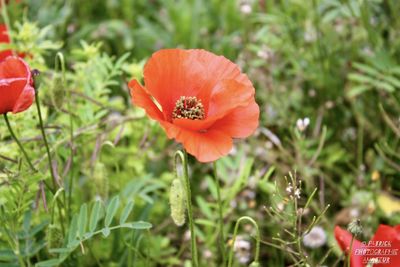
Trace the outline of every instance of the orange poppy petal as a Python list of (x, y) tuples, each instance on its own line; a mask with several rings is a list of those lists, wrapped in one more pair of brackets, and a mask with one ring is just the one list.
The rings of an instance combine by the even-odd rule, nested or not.
[(167, 120), (171, 120), (172, 112), (176, 102), (180, 96), (195, 96), (202, 101), (207, 114), (210, 98), (214, 89), (219, 89), (216, 85), (224, 80), (235, 80), (240, 83), (251, 89), (252, 85), (247, 76), (241, 73), (237, 65), (222, 56), (218, 56), (204, 50), (200, 50), (164, 49), (154, 53), (145, 66), (144, 73), (145, 86), (148, 91), (158, 102), (162, 107), (164, 115)]
[(205, 130), (209, 129), (217, 121), (228, 115), (236, 109), (240, 107), (244, 107), (249, 106), (250, 103), (254, 102), (254, 87), (252, 91), (245, 85), (234, 80), (226, 80), (217, 84), (210, 98), (210, 104), (208, 113), (207, 117), (203, 120), (177, 119), (173, 119), (173, 124), (177, 125), (188, 130), (196, 131)]
[(174, 138), (177, 142), (181, 143), (187, 152), (195, 157), (198, 161), (203, 162), (209, 162), (217, 160), (219, 158), (228, 154), (232, 148), (233, 144), (231, 137), (220, 131), (214, 130), (210, 130), (202, 133), (200, 132), (195, 132), (184, 129), (165, 121), (161, 122), (161, 123), (169, 138)]
[(193, 96), (193, 90), (201, 85), (201, 66), (195, 62), (188, 60), (189, 56), (186, 50), (178, 49), (165, 49), (154, 53), (145, 66), (144, 71), (144, 79), (146, 88), (151, 95), (158, 101), (162, 107), (164, 115), (169, 119), (171, 118), (173, 109), (177, 100), (181, 96)]
[(179, 142), (183, 144), (188, 153), (196, 157), (197, 160), (201, 162), (209, 162), (217, 160), (219, 158), (228, 154), (232, 148), (232, 139), (227, 135), (219, 131), (211, 130), (204, 133), (194, 132), (189, 131), (185, 130), (181, 130), (178, 134), (175, 139)]
[(144, 109), (150, 118), (159, 121), (163, 120), (163, 116), (161, 112), (155, 104), (151, 98), (149, 94), (147, 94), (144, 88), (139, 84), (137, 80), (134, 79), (129, 82), (128, 86), (129, 86), (132, 99), (132, 103)]
[(259, 124), (259, 107), (255, 101), (253, 100), (250, 105), (244, 107), (240, 107), (231, 112), (223, 118), (219, 120), (213, 125), (211, 129), (222, 131), (226, 134), (232, 137), (237, 138), (244, 138), (249, 136), (254, 133), (257, 128)]
[(216, 85), (213, 89), (210, 97), (209, 108), (206, 116), (214, 116), (223, 115), (219, 117), (222, 117), (228, 112), (238, 107), (243, 107), (247, 106), (254, 97), (255, 91), (251, 85), (250, 89), (247, 85), (234, 80), (224, 80)]

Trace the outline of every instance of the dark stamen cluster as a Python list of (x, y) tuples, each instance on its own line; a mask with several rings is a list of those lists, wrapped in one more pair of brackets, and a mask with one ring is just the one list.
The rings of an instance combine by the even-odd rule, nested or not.
[(175, 107), (173, 111), (172, 117), (175, 119), (180, 119), (184, 118), (194, 120), (201, 120), (205, 118), (205, 114), (203, 105), (201, 101), (195, 97), (189, 97), (181, 96), (176, 102)]

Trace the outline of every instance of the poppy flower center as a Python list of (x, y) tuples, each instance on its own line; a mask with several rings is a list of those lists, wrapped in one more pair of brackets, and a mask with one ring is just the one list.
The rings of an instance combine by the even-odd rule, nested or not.
[(205, 114), (203, 105), (200, 99), (198, 99), (195, 97), (191, 97), (181, 96), (176, 102), (175, 107), (172, 114), (173, 119), (180, 119), (184, 118), (194, 120), (201, 120), (205, 118)]

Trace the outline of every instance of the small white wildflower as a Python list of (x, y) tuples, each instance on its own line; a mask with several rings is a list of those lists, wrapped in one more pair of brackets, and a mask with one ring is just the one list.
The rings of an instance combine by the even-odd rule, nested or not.
[(336, 104), (332, 101), (330, 100), (326, 102), (325, 103), (325, 107), (328, 109), (332, 109), (335, 105)]
[(238, 235), (235, 241), (234, 246), (235, 255), (239, 262), (243, 264), (249, 263), (251, 255), (250, 250), (251, 250), (251, 246), (250, 242), (246, 240), (243, 237), (239, 236)]
[(252, 8), (250, 4), (242, 4), (240, 7), (241, 14), (242, 13), (246, 15), (251, 13), (252, 12)]
[(314, 31), (308, 30), (310, 31), (306, 31), (304, 34), (304, 38), (305, 42), (310, 43), (315, 41), (317, 37), (316, 34), (316, 32)]
[(337, 22), (334, 26), (334, 28), (337, 33), (341, 33), (344, 32), (345, 28), (345, 25), (341, 22)]
[(281, 202), (277, 204), (277, 208), (279, 211), (283, 211), (285, 206), (284, 207), (284, 203), (282, 202)]
[(288, 193), (291, 193), (293, 190), (293, 185), (292, 187), (291, 183), (289, 183), (286, 189), (287, 194)]
[(272, 149), (273, 147), (273, 143), (269, 141), (268, 140), (265, 144), (265, 147), (268, 149)]
[(294, 193), (294, 196), (299, 199), (300, 199), (300, 193), (301, 195), (300, 189), (297, 188)]
[(362, 49), (362, 53), (367, 56), (370, 57), (374, 56), (375, 53), (374, 52), (370, 47), (367, 46)]
[(191, 238), (191, 233), (188, 229), (187, 232), (186, 230), (183, 236), (183, 238), (185, 241), (189, 241)]
[(322, 227), (318, 226), (314, 226), (309, 233), (303, 236), (303, 243), (306, 247), (313, 248), (317, 248), (322, 246), (326, 243), (327, 239), (327, 237), (326, 233)]
[(360, 216), (360, 212), (357, 208), (354, 208), (350, 209), (350, 210), (349, 214), (351, 218), (358, 218)]
[(306, 117), (302, 119), (298, 119), (296, 122), (296, 126), (298, 130), (302, 132), (307, 128), (310, 123), (310, 119), (307, 117)]
[(261, 45), (263, 46), (257, 51), (257, 56), (262, 59), (266, 60), (271, 59), (274, 55), (274, 54), (273, 50), (269, 47), (265, 45)]
[(206, 249), (207, 250), (204, 250), (203, 254), (204, 258), (208, 259), (212, 257), (213, 255), (213, 254), (210, 250)]

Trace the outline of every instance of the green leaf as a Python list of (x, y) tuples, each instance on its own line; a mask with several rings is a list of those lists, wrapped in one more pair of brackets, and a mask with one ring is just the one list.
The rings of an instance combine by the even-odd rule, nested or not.
[(375, 81), (375, 79), (368, 76), (356, 73), (352, 73), (348, 75), (348, 79), (357, 82), (373, 84)]
[(52, 260), (48, 260), (37, 263), (36, 264), (35, 266), (38, 267), (50, 267), (59, 265), (61, 262), (61, 260), (59, 259), (50, 259)]
[(353, 63), (354, 68), (355, 68), (363, 72), (372, 76), (380, 77), (379, 76), (381, 75), (380, 72), (373, 68), (367, 65), (359, 63)]
[(93, 207), (91, 212), (89, 226), (89, 230), (90, 232), (94, 232), (97, 226), (98, 221), (100, 217), (101, 207), (101, 203), (100, 201), (96, 201)]
[(347, 96), (350, 97), (355, 97), (371, 89), (371, 87), (370, 86), (358, 85), (353, 87), (347, 92)]
[(78, 221), (78, 235), (81, 239), (82, 238), (85, 232), (87, 223), (87, 212), (88, 214), (87, 208), (87, 204), (85, 203), (81, 206)]
[(196, 197), (196, 201), (202, 212), (208, 219), (212, 219), (214, 217), (213, 214), (213, 213), (209, 205), (202, 197), (198, 196)]
[(68, 237), (68, 244), (69, 244), (75, 240), (77, 232), (78, 220), (78, 219), (77, 215), (74, 215), (72, 220), (71, 223), (69, 230)]
[(139, 221), (131, 223), (130, 224), (130, 228), (138, 230), (143, 230), (152, 228), (152, 224), (144, 221)]
[(71, 249), (69, 248), (53, 248), (55, 249), (50, 249), (49, 251), (50, 253), (65, 254), (63, 253), (67, 254), (71, 253)]
[(119, 196), (115, 196), (115, 197), (111, 199), (110, 203), (108, 205), (106, 213), (105, 222), (105, 227), (107, 227), (111, 224), (113, 217), (114, 217), (119, 206)]
[(110, 228), (106, 227), (107, 228), (103, 228), (101, 231), (103, 235), (105, 238), (109, 236), (110, 232)]
[(134, 204), (134, 202), (133, 201), (129, 201), (125, 208), (124, 209), (121, 216), (120, 220), (120, 224), (121, 224), (125, 223), (131, 212), (133, 208)]

